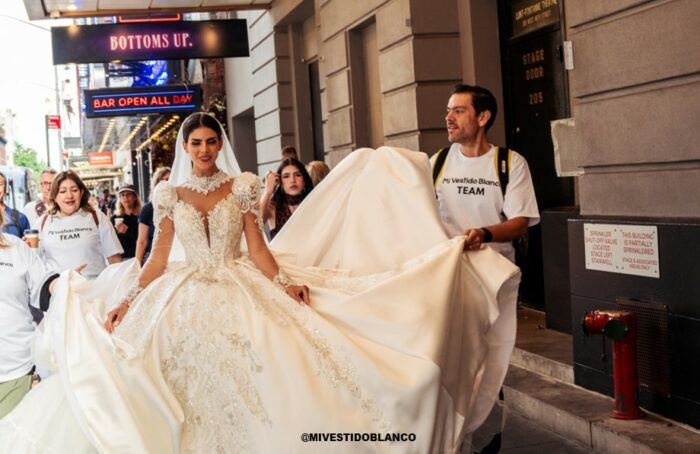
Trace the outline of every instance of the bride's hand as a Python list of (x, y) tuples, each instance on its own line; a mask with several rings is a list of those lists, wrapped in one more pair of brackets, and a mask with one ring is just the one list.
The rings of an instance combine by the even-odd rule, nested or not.
[(300, 303), (310, 304), (309, 291), (308, 287), (304, 285), (291, 285), (285, 288), (286, 293), (296, 301)]
[(106, 329), (110, 334), (119, 325), (127, 312), (129, 308), (129, 304), (125, 301), (118, 306), (116, 308), (109, 312), (106, 320), (104, 324)]

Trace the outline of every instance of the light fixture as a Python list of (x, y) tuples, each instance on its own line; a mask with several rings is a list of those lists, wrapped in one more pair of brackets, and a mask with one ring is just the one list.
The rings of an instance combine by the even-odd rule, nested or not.
[(102, 141), (100, 146), (98, 152), (102, 152), (105, 146), (113, 128), (116, 120), (115, 118), (112, 118), (109, 122), (107, 127), (104, 133)]
[(156, 131), (145, 141), (138, 146), (135, 151), (139, 152), (144, 148), (151, 142), (159, 137), (166, 131), (179, 119), (179, 115), (174, 115)]

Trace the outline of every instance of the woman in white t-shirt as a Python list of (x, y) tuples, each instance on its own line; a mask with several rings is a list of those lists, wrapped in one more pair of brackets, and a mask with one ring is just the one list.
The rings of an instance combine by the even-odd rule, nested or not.
[[(33, 364), (31, 354), (31, 340), (35, 328), (29, 306), (30, 302), (34, 307), (39, 308), (39, 296), (42, 286), (49, 274), (37, 254), (17, 237), (0, 232), (0, 296), (0, 420), (17, 405), (31, 388)], [(4, 220), (4, 213), (0, 210), (0, 225)]]
[(71, 171), (65, 171), (58, 174), (53, 181), (49, 198), (50, 210), (40, 221), (40, 256), (45, 260), (47, 267), (60, 271), (77, 268), (81, 265), (87, 265), (81, 274), (90, 279), (95, 278), (108, 264), (121, 262), (123, 251), (115, 231), (107, 217), (100, 211), (93, 209), (89, 202), (90, 193), (78, 175)]

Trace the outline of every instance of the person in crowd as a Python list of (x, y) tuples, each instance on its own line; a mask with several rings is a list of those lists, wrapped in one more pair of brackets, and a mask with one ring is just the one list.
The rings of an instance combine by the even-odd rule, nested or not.
[(99, 198), (99, 202), (100, 210), (104, 213), (106, 213), (107, 208), (109, 204), (110, 194), (108, 189), (103, 189), (102, 192), (102, 196), (103, 197)]
[(2, 228), (2, 232), (21, 238), (25, 230), (30, 229), (30, 224), (26, 216), (21, 212), (5, 204), (5, 199), (9, 182), (6, 176), (2, 173), (0, 173), (0, 209), (5, 215), (5, 221), (0, 225)]
[[(44, 280), (49, 276), (43, 263), (36, 253), (15, 236), (0, 232), (0, 296), (0, 420), (13, 409), (31, 389), (34, 368), (31, 356), (31, 347), (32, 337), (35, 327), (29, 305), (39, 310), (39, 298)], [(0, 223), (5, 222), (5, 211), (0, 209)]]
[(294, 159), (298, 160), (299, 158), (298, 153), (295, 147), (293, 146), (288, 146), (290, 145), (283, 147), (281, 151), (281, 156), (283, 160), (288, 159)]
[(118, 201), (116, 205), (114, 213), (111, 217), (110, 220), (115, 227), (119, 240), (124, 251), (121, 255), (123, 259), (127, 259), (135, 257), (138, 235), (139, 217), (141, 209), (141, 202), (133, 184), (122, 184), (118, 190)]
[[(145, 204), (141, 210), (138, 221), (138, 238), (136, 248), (136, 258), (140, 264), (145, 263), (151, 251), (155, 228), (153, 224), (153, 203), (150, 201)], [(153, 174), (151, 181), (151, 195), (155, 188), (161, 181), (165, 181), (170, 177), (171, 169), (168, 167), (162, 167)]]
[(271, 238), (275, 237), (285, 224), (289, 218), (313, 188), (312, 180), (303, 164), (295, 158), (289, 158), (282, 161), (278, 168), (276, 173), (268, 172), (265, 184), (265, 190), (261, 202), (261, 209), (264, 222), (268, 223)]
[(310, 162), (306, 165), (306, 169), (310, 176), (314, 187), (315, 187), (327, 176), (330, 171), (330, 169), (324, 161), (316, 160)]
[(39, 184), (40, 186), (40, 198), (27, 203), (22, 210), (29, 222), (32, 229), (38, 229), (38, 221), (48, 209), (49, 193), (50, 195), (51, 184), (57, 173), (57, 171), (51, 168), (46, 168), (41, 171)]
[(513, 262), (515, 261), (515, 252), (511, 242), (526, 235), (528, 227), (537, 224), (540, 218), (529, 168), (525, 159), (516, 152), (497, 147), (488, 142), (487, 132), (496, 119), (497, 108), (496, 99), (490, 91), (482, 87), (459, 84), (454, 88), (447, 106), (446, 123), (449, 142), (453, 145), (441, 150), (432, 157), (433, 178), (441, 216), (448, 233), (452, 236), (464, 235), (466, 249), (479, 249), (485, 242)]
[[(491, 327), (515, 306), (518, 270), (489, 249), (470, 252), (472, 260), (463, 259), (463, 238), (448, 238), (438, 217), (425, 154), (389, 148), (355, 151), (328, 176), (328, 192), (311, 195), (268, 248), (262, 233), (258, 176), (241, 172), (221, 125), (211, 116), (197, 112), (184, 120), (178, 135), (172, 176), (154, 189), (156, 235), (151, 256), (140, 272), (134, 262), (114, 265), (92, 282), (64, 272), (58, 280), (59, 293), (52, 298), (46, 346), (57, 359), (59, 381), (48, 379), (0, 423), (0, 454), (31, 451), (35, 445), (52, 452), (278, 452), (301, 453), (309, 449), (300, 432), (401, 433), (413, 435), (413, 439), (382, 444), (366, 439), (334, 445), (334, 453), (390, 451), (395, 452), (457, 452), (462, 439), (486, 419), (503, 380), (514, 341), (514, 317), (508, 331)], [(176, 235), (186, 259), (171, 264), (168, 259)], [(56, 411), (61, 401), (71, 401)]]
[(108, 217), (100, 211), (95, 211), (89, 203), (89, 192), (84, 183), (77, 174), (70, 170), (59, 173), (53, 181), (49, 199), (50, 208), (39, 222), (39, 253), (50, 268), (61, 271), (75, 268), (83, 264), (87, 265), (82, 274), (89, 278), (94, 278), (106, 267), (107, 263), (116, 263), (122, 260), (121, 255), (124, 251)]
[(103, 213), (107, 215), (107, 217), (111, 217), (115, 208), (116, 204), (114, 195), (110, 193), (109, 189), (103, 189), (103, 197), (100, 201), (100, 208)]
[(100, 210), (100, 203), (98, 198), (93, 194), (91, 194), (88, 201), (89, 204), (95, 211)]

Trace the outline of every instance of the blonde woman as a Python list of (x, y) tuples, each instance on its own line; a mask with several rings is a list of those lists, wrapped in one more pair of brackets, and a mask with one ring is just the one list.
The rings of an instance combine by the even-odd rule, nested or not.
[(330, 171), (330, 169), (326, 163), (319, 160), (309, 162), (306, 166), (306, 169), (310, 176), (314, 187), (315, 187), (327, 176)]
[(115, 227), (119, 241), (124, 251), (120, 256), (124, 259), (134, 258), (137, 244), (139, 225), (138, 221), (141, 209), (141, 202), (134, 186), (130, 184), (123, 184), (118, 191), (118, 199), (114, 213), (109, 220)]

